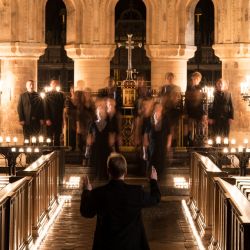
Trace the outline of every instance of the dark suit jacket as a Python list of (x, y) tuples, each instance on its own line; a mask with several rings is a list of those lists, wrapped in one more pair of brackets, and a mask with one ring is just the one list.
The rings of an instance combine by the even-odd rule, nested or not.
[(29, 125), (32, 118), (38, 121), (43, 119), (44, 113), (43, 107), (43, 103), (41, 98), (37, 92), (30, 93), (30, 95), (33, 95), (33, 104), (31, 104), (30, 98), (28, 92), (23, 92), (25, 93), (21, 94), (19, 99), (17, 108), (19, 119), (19, 121), (25, 121), (25, 125)]
[(53, 124), (60, 127), (62, 125), (63, 119), (63, 113), (65, 101), (65, 97), (63, 93), (61, 92), (53, 91), (51, 91), (46, 94), (45, 105), (45, 120), (51, 120)]
[(129, 185), (121, 180), (111, 180), (107, 185), (91, 190), (93, 191), (84, 190), (81, 197), (80, 213), (85, 217), (91, 218), (97, 215), (97, 221), (95, 235), (94, 237), (93, 250), (148, 250), (149, 248), (145, 233), (141, 215), (141, 208), (156, 205), (160, 200), (161, 194), (158, 186), (155, 180), (150, 181), (151, 192), (149, 193), (145, 192), (141, 186), (135, 185)]
[(220, 92), (216, 91), (214, 95), (214, 99), (211, 110), (209, 116), (209, 118), (214, 119), (217, 121), (221, 119), (223, 120), (234, 119), (234, 110), (232, 101), (232, 97), (230, 93), (226, 91)]

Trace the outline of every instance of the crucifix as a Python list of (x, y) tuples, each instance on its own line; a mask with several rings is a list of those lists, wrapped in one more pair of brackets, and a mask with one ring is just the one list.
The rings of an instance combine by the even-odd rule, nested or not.
[(127, 34), (128, 38), (128, 39), (125, 44), (118, 43), (118, 47), (121, 48), (119, 47), (125, 46), (126, 49), (128, 49), (128, 62), (127, 75), (126, 80), (133, 80), (133, 75), (132, 77), (133, 72), (136, 72), (136, 70), (133, 70), (132, 67), (132, 48), (133, 50), (135, 46), (138, 46), (140, 48), (142, 47), (142, 43), (135, 44), (134, 40), (133, 42), (132, 40), (132, 36), (134, 35), (130, 34)]

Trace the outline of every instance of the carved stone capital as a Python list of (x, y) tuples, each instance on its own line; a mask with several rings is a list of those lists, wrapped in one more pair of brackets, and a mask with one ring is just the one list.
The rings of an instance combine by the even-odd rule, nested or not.
[(67, 45), (66, 44), (65, 49), (67, 52), (68, 57), (72, 58), (73, 59), (106, 59), (110, 60), (113, 57), (114, 51), (116, 47), (114, 44), (107, 45), (101, 44), (97, 44), (93, 45), (89, 44), (73, 44), (71, 45)]
[(188, 59), (193, 57), (196, 50), (196, 46), (180, 45), (150, 45), (150, 44), (145, 46), (147, 52), (147, 56), (152, 60), (188, 60)]
[(43, 43), (37, 43), (19, 42), (3, 42), (5, 43), (0, 43), (0, 57), (1, 59), (19, 58), (37, 59), (42, 55), (43, 55), (47, 45)]
[(249, 60), (250, 56), (250, 44), (246, 43), (239, 43), (237, 44), (217, 44), (213, 45), (213, 48), (215, 52), (215, 55), (219, 57), (222, 60), (227, 60), (225, 59), (231, 60), (229, 59), (237, 60), (241, 60), (239, 59), (245, 60), (245, 59)]

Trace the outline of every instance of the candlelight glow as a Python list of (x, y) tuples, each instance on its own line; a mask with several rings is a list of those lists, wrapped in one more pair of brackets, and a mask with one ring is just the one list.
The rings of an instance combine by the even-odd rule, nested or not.
[(37, 138), (36, 137), (32, 137), (31, 140), (32, 143), (36, 143), (37, 142)]
[(7, 142), (5, 143), (10, 143), (11, 141), (11, 140), (10, 136), (7, 136), (5, 140)]
[(13, 140), (14, 143), (17, 143), (18, 140), (17, 137), (14, 137)]
[(0, 143), (4, 142), (3, 141), (3, 137), (1, 135), (0, 137)]
[(224, 138), (223, 143), (225, 144), (229, 144), (229, 140), (226, 136), (226, 138)]
[(38, 139), (39, 143), (43, 143), (44, 141), (44, 137), (43, 136), (39, 136), (39, 137)]
[(208, 145), (213, 145), (213, 140), (212, 139), (208, 139)]
[(229, 149), (227, 148), (223, 148), (223, 153), (228, 153), (229, 151)]
[(221, 137), (219, 136), (217, 137), (216, 138), (216, 144), (221, 144)]
[(236, 140), (234, 139), (232, 139), (231, 142), (232, 145), (235, 145), (236, 144)]

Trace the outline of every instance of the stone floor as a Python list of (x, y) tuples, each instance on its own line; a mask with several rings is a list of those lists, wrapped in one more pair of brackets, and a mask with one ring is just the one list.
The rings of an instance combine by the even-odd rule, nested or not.
[[(143, 210), (143, 218), (146, 231), (151, 250), (175, 250), (198, 249), (182, 211), (181, 200), (187, 198), (187, 196), (164, 196), (160, 204), (156, 207), (148, 208)], [(43, 241), (40, 247), (40, 250), (86, 250), (90, 250), (92, 247), (93, 236), (95, 225), (95, 219), (88, 219), (81, 217), (79, 210), (81, 188), (79, 189), (64, 190), (64, 194), (72, 194), (72, 201), (65, 203), (63, 209), (50, 229), (46, 237)], [(127, 182), (141, 184), (144, 180), (129, 178)], [(100, 183), (94, 183), (94, 186), (100, 185)]]

